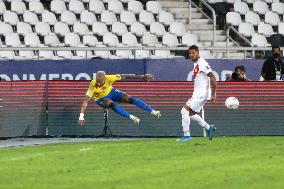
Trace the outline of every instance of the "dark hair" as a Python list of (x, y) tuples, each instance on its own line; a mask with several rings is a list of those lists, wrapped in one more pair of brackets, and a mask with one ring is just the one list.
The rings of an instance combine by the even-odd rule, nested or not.
[(238, 69), (245, 72), (245, 68), (242, 64), (241, 66), (237, 66), (235, 67), (235, 71), (236, 73)]
[(275, 50), (276, 48), (280, 50), (280, 46), (272, 46), (272, 52), (274, 48)]
[(188, 50), (189, 51), (190, 50), (194, 50), (199, 51), (198, 46), (194, 45), (193, 45), (189, 47)]

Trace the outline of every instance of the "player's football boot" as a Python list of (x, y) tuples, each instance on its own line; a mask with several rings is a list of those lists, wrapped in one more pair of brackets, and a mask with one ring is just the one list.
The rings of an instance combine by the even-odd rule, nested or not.
[(130, 115), (130, 119), (136, 124), (139, 125), (140, 121), (141, 120), (137, 117), (132, 115)]
[(178, 139), (175, 141), (184, 142), (190, 141), (193, 139), (189, 136), (183, 136)]
[(153, 110), (151, 113), (151, 115), (153, 115), (157, 117), (158, 118), (160, 118), (162, 116), (160, 112), (160, 111)]
[(213, 134), (216, 129), (217, 128), (213, 125), (210, 125), (209, 131), (208, 129), (207, 132), (209, 140), (212, 140), (214, 136)]

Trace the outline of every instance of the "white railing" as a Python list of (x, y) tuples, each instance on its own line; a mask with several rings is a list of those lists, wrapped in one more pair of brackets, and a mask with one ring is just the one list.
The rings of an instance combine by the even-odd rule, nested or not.
[(215, 11), (206, 1), (202, 0), (200, 0), (200, 4), (201, 3), (210, 10), (212, 14), (212, 18), (209, 16), (198, 6), (191, 0), (189, 0), (189, 25), (191, 24), (192, 16), (191, 17), (192, 10), (191, 12), (192, 5), (196, 8), (205, 16), (211, 21), (213, 22), (212, 37), (213, 37), (212, 46), (216, 45), (215, 44), (216, 38), (215, 32), (216, 34), (216, 16)]
[[(126, 50), (133, 50), (131, 51), (140, 50), (162, 50), (179, 51), (186, 50), (189, 48), (187, 47), (150, 47), (142, 46), (140, 47), (0, 47), (0, 51), (87, 51), (99, 51)], [(271, 51), (271, 47), (199, 47), (200, 50), (215, 52), (221, 52), (225, 53), (230, 52), (243, 52), (244, 54), (245, 55), (249, 52), (260, 51)], [(284, 49), (284, 46), (279, 48)], [(248, 57), (244, 56), (244, 59)]]

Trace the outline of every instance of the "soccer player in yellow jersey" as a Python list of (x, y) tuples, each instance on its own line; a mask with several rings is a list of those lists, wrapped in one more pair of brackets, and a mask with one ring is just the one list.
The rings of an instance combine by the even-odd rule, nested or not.
[(91, 81), (88, 89), (86, 93), (86, 97), (82, 104), (81, 110), (78, 122), (79, 125), (82, 126), (85, 124), (84, 114), (88, 104), (92, 99), (100, 106), (104, 108), (110, 108), (117, 113), (122, 116), (131, 120), (138, 125), (140, 123), (140, 119), (135, 116), (130, 114), (118, 105), (117, 102), (122, 103), (126, 103), (133, 104), (140, 108), (145, 110), (158, 118), (162, 117), (160, 111), (153, 110), (151, 107), (141, 100), (139, 99), (128, 96), (127, 94), (112, 87), (113, 82), (125, 79), (133, 79), (142, 78), (146, 80), (150, 80), (153, 79), (153, 76), (149, 74), (143, 75), (128, 74), (106, 75), (104, 71), (98, 71), (96, 74), (96, 78)]

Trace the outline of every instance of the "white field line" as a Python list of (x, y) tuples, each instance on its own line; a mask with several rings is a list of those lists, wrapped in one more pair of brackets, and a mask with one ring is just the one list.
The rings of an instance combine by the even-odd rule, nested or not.
[(4, 159), (0, 159), (0, 161), (13, 161), (22, 160), (30, 158), (34, 158), (39, 157), (44, 155), (41, 153), (37, 153), (35, 154), (26, 154), (14, 157)]
[(92, 150), (94, 148), (82, 148), (78, 151), (82, 152)]

